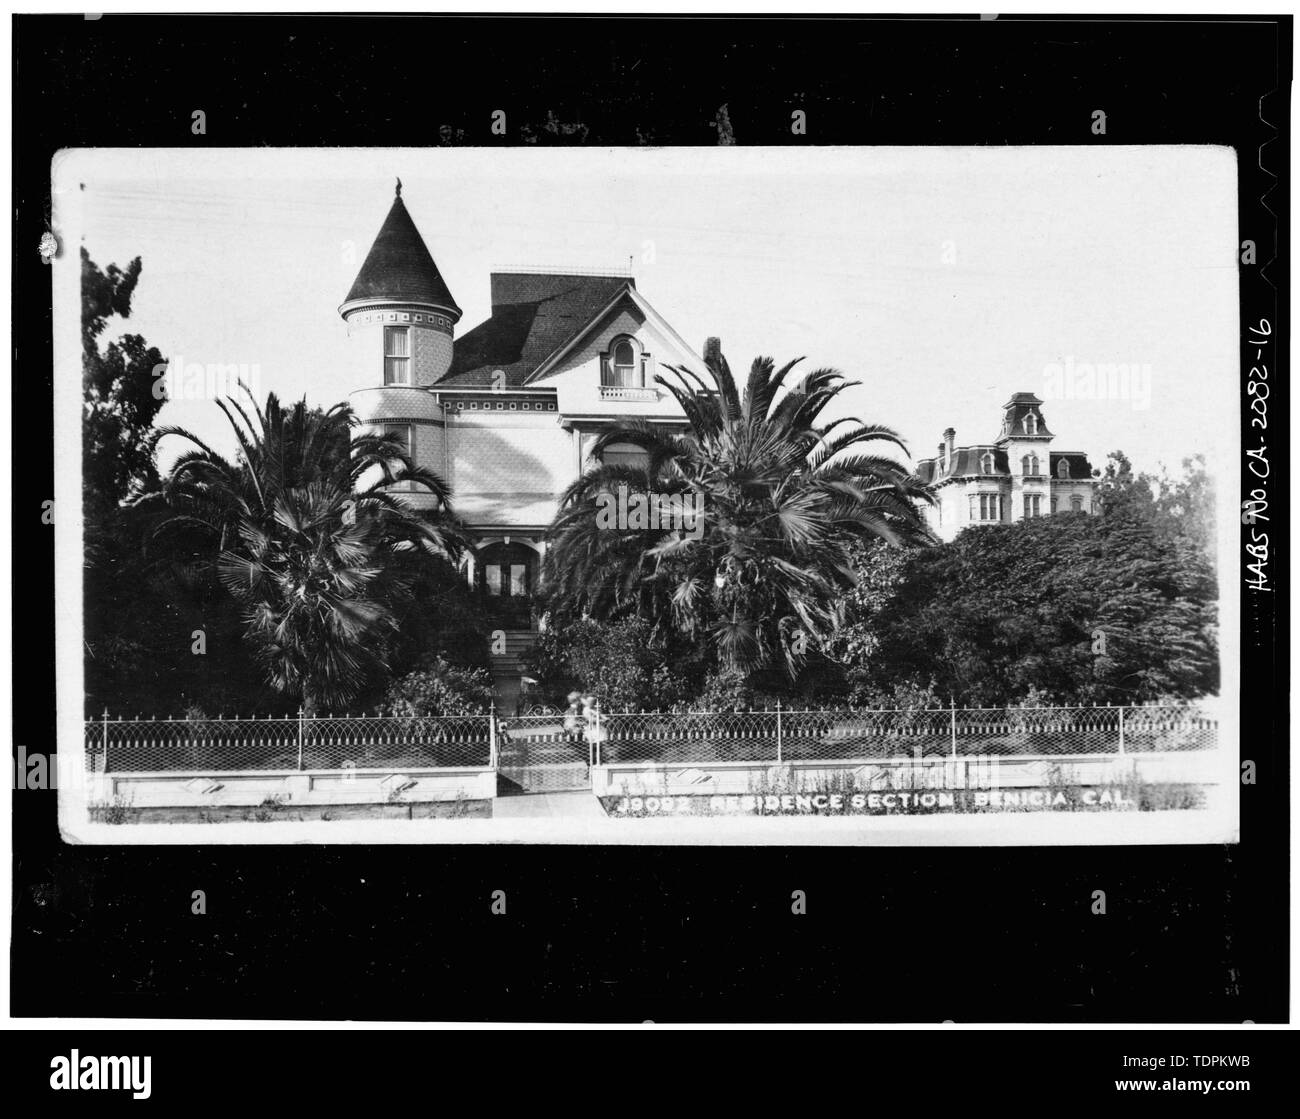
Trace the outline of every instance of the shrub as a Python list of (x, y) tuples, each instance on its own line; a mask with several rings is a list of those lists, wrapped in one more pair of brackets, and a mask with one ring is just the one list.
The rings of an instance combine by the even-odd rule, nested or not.
[(456, 667), (440, 657), (426, 667), (410, 673), (392, 682), (386, 692), (381, 711), (390, 716), (407, 717), (481, 714), (492, 703), (492, 677), (486, 669)]
[(751, 710), (773, 710), (779, 701), (786, 709), (802, 705), (798, 699), (764, 690), (756, 684), (752, 678), (733, 669), (718, 668), (706, 676), (701, 691), (691, 705), (697, 710), (715, 712)]
[(670, 653), (648, 622), (633, 618), (607, 623), (584, 619), (542, 633), (528, 659), (540, 686), (539, 691), (549, 702), (564, 707), (566, 694), (572, 690), (594, 694), (605, 712), (634, 711), (667, 707), (683, 701), (690, 694), (686, 684), (669, 669)]

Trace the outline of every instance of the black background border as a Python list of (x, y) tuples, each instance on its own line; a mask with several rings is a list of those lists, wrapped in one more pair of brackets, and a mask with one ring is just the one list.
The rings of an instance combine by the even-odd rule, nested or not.
[[(15, 792), (11, 1013), (18, 1016), (433, 1020), (763, 1021), (1282, 1022), (1288, 1014), (1287, 482), (1280, 471), (1271, 479), (1272, 594), (1243, 598), (1243, 755), (1258, 763), (1259, 784), (1243, 787), (1240, 846), (1006, 849), (491, 847), (68, 847), (58, 839), (54, 795)], [(715, 112), (726, 103), (737, 144), (1230, 143), (1240, 154), (1240, 237), (1258, 242), (1260, 266), (1241, 268), (1242, 326), (1270, 318), (1279, 355), (1288, 354), (1290, 17), (1118, 18), (650, 18), (125, 16), (15, 16), (13, 361), (14, 744), (47, 749), (54, 741), (53, 532), (40, 525), (41, 502), (53, 495), (50, 276), (35, 250), (49, 220), (50, 158), (63, 146), (511, 146), (528, 126), (541, 144), (716, 144)], [(1286, 372), (1271, 377), (1269, 460), (1288, 462)], [(489, 113), (507, 109), (511, 135), (490, 137)], [(509, 917), (490, 917), (493, 889), (508, 891)], [(809, 136), (789, 134), (792, 109), (807, 110)], [(206, 890), (208, 915), (190, 916), (190, 890)], [(808, 916), (791, 917), (794, 888), (808, 892)], [(1107, 916), (1089, 914), (1093, 889), (1108, 893)], [(193, 108), (207, 112), (207, 136), (190, 135)], [(1107, 111), (1106, 137), (1089, 133), (1093, 109)], [(548, 129), (549, 120), (584, 124), (582, 134)]]

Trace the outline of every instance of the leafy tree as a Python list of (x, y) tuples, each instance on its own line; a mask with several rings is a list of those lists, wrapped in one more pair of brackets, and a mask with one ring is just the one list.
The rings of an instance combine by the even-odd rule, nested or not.
[[(281, 694), (300, 696), (308, 711), (352, 702), (376, 675), (385, 671), (399, 613), (410, 596), (410, 580), (392, 557), (415, 550), (443, 557), (457, 555), (464, 544), (461, 528), (449, 509), (447, 488), (434, 473), (415, 466), (395, 436), (353, 435), (358, 422), (346, 404), (315, 413), (302, 400), (287, 410), (272, 393), (263, 409), (249, 398), (252, 414), (236, 399), (219, 402), (241, 448), (237, 459), (227, 459), (190, 432), (170, 427), (157, 435), (182, 437), (194, 446), (177, 458), (164, 482), (160, 500), (166, 511), (157, 533), (188, 544), (195, 562), (214, 568), (223, 585), (241, 607), (245, 634), (270, 684)], [(418, 513), (386, 488), (397, 482), (414, 482), (436, 497), (434, 510)]]
[[(543, 570), (543, 594), (559, 617), (589, 616), (605, 621), (632, 614), (669, 626), (689, 638), (708, 638), (722, 667), (750, 674), (777, 663), (793, 678), (812, 651), (832, 637), (840, 617), (842, 596), (854, 583), (849, 549), (854, 541), (878, 537), (895, 544), (929, 538), (917, 505), (928, 498), (926, 487), (900, 464), (875, 450), (881, 442), (904, 446), (890, 428), (849, 419), (824, 422), (820, 414), (849, 384), (836, 370), (818, 369), (790, 386), (785, 383), (797, 361), (775, 370), (771, 358), (755, 359), (742, 395), (723, 356), (711, 353), (707, 361), (713, 384), (683, 368), (655, 378), (679, 402), (690, 426), (686, 434), (670, 434), (642, 421), (629, 421), (603, 433), (592, 446), (595, 457), (615, 443), (631, 443), (645, 452), (644, 467), (613, 463), (594, 467), (568, 489), (549, 535), (550, 545)], [(697, 529), (608, 525), (611, 496), (620, 488), (689, 500), (703, 518)]]
[[(103, 343), (111, 328), (129, 318), (143, 266), (138, 256), (123, 270), (112, 264), (101, 271), (83, 247), (81, 254), (83, 397), (84, 658), (86, 711), (167, 713), (197, 694), (215, 710), (230, 709), (231, 689), (243, 688), (245, 703), (265, 700), (228, 637), (234, 611), (221, 609), (224, 593), (166, 557), (147, 563), (141, 552), (149, 520), (132, 503), (158, 484), (152, 448), (153, 423), (166, 398), (155, 372), (164, 358), (137, 333)], [(206, 648), (201, 656), (193, 652), (197, 640)]]
[(1110, 454), (1098, 488), (1099, 503), (1104, 514), (1151, 520), (1162, 532), (1180, 536), (1200, 547), (1212, 562), (1214, 557), (1215, 531), (1214, 486), (1206, 468), (1204, 456), (1200, 454), (1183, 458), (1181, 476), (1172, 476), (1163, 464), (1157, 474), (1135, 473), (1126, 455), (1119, 450)]
[(844, 597), (845, 616), (842, 624), (827, 643), (826, 652), (843, 674), (849, 701), (855, 704), (905, 706), (909, 704), (893, 701), (896, 697), (882, 693), (871, 677), (881, 638), (876, 625), (879, 614), (889, 605), (902, 582), (912, 552), (911, 548), (892, 548), (882, 541), (854, 542), (850, 552), (857, 580)]
[(101, 519), (127, 498), (156, 486), (157, 478), (149, 437), (154, 420), (166, 398), (155, 372), (163, 363), (162, 354), (137, 334), (127, 334), (101, 348), (100, 343), (112, 320), (129, 318), (133, 298), (143, 268), (139, 256), (124, 271), (111, 264), (101, 271), (83, 246), (81, 250), (84, 415), (83, 420), (83, 456), (84, 502), (91, 532), (107, 532)]
[(1214, 571), (1205, 554), (1194, 542), (1129, 509), (1100, 516), (1062, 514), (964, 531), (951, 543), (910, 552), (886, 602), (864, 619), (870, 641), (852, 668), (859, 686), (881, 695), (903, 683), (928, 688), (961, 704), (998, 706), (1017, 702), (1031, 692), (1057, 702), (1139, 702), (1171, 697), (1194, 698), (1218, 689)]

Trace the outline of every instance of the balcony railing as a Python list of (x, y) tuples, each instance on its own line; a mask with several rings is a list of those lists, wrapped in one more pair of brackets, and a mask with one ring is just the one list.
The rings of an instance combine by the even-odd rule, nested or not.
[(647, 402), (656, 402), (659, 398), (659, 392), (652, 388), (613, 386), (601, 385), (600, 390), (600, 396), (602, 400)]

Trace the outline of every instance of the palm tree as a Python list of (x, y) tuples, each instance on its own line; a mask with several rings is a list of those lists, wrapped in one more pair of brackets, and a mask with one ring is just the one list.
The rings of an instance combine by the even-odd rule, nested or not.
[[(614, 443), (637, 445), (646, 455), (642, 466), (614, 464), (594, 466), (567, 490), (549, 534), (542, 589), (558, 616), (586, 615), (604, 619), (635, 612), (690, 636), (709, 635), (724, 667), (748, 674), (781, 658), (790, 677), (839, 624), (843, 592), (855, 583), (849, 546), (853, 540), (880, 538), (894, 545), (931, 541), (917, 503), (932, 501), (926, 486), (901, 464), (878, 450), (881, 442), (907, 449), (892, 429), (849, 418), (820, 422), (820, 414), (850, 383), (834, 369), (818, 369), (788, 387), (785, 381), (800, 358), (776, 370), (770, 357), (753, 361), (743, 398), (723, 356), (711, 354), (706, 363), (714, 385), (687, 369), (669, 366), (671, 378), (655, 378), (679, 402), (690, 427), (684, 434), (671, 434), (634, 419), (603, 433), (592, 446), (593, 458)], [(681, 496), (703, 510), (702, 532), (673, 527), (611, 529), (601, 515), (620, 486), (647, 493)]]
[[(304, 399), (286, 410), (273, 393), (260, 408), (245, 388), (248, 407), (232, 397), (218, 403), (234, 431), (240, 454), (231, 461), (188, 430), (172, 427), (158, 430), (154, 441), (177, 435), (193, 445), (173, 463), (154, 502), (163, 513), (153, 535), (186, 541), (242, 607), (246, 636), (274, 689), (300, 697), (308, 710), (343, 704), (354, 697), (375, 671), (382, 670), (397, 611), (409, 584), (410, 567), (397, 561), (402, 554), (424, 552), (453, 559), (464, 549), (465, 536), (450, 509), (448, 488), (436, 474), (414, 465), (400, 441), (392, 436), (356, 434), (357, 418), (344, 403), (327, 410), (309, 409)], [(414, 483), (435, 497), (435, 509), (416, 511), (386, 487), (399, 482)]]

